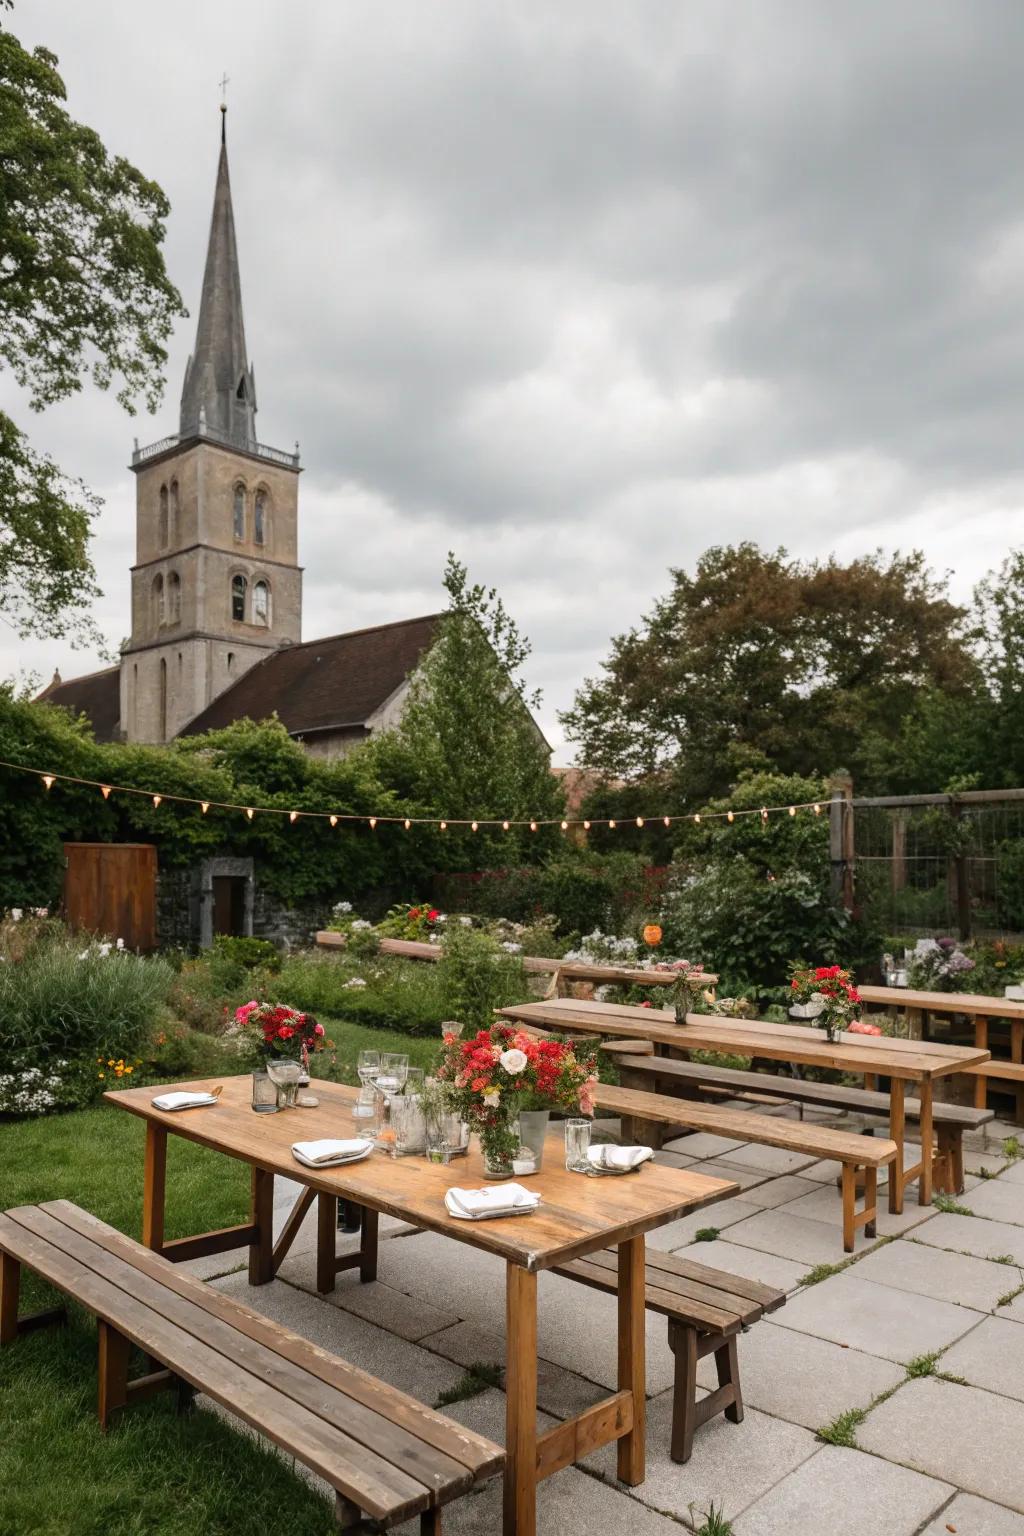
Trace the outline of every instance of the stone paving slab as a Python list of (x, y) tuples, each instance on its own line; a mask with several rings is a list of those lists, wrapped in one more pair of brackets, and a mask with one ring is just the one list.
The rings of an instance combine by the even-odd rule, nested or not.
[(962, 1197), (960, 1203), (978, 1215), (1018, 1225), (1024, 1227), (1024, 1188), (1018, 1183), (1008, 1182), (1003, 1175), (996, 1179), (986, 1181)]
[[(841, 1234), (827, 1223), (795, 1215), (784, 1206), (773, 1210), (764, 1210), (729, 1229), (729, 1241), (768, 1252), (804, 1264), (807, 1269), (822, 1263), (838, 1263), (844, 1259)], [(858, 1245), (870, 1246), (870, 1241), (859, 1236)]]
[(995, 1220), (944, 1212), (938, 1214), (918, 1231), (912, 1234), (914, 1241), (931, 1246), (971, 1254), (980, 1258), (996, 1259), (1007, 1256), (1024, 1266), (1024, 1228)]
[(965, 1139), (963, 1160), (965, 1171), (971, 1174), (978, 1174), (983, 1170), (989, 1174), (999, 1174), (1006, 1165), (1005, 1160), (1001, 1154), (1001, 1150), (990, 1148), (969, 1146)]
[(300, 1333), (304, 1337), (432, 1406), (440, 1392), (455, 1385), (464, 1372), (436, 1355), (336, 1307), (324, 1305), (323, 1301), (279, 1279), (261, 1287), (249, 1287), (246, 1275), (231, 1275), (216, 1282), (217, 1288)]
[(941, 1370), (965, 1378), (968, 1384), (1024, 1402), (1024, 1328), (997, 1315), (985, 1319), (978, 1327), (959, 1341), (941, 1358)]
[(857, 1277), (858, 1265), (795, 1295), (775, 1317), (778, 1325), (901, 1363), (946, 1347), (980, 1321), (984, 1313), (923, 1296), (909, 1303), (904, 1292)]
[(969, 1386), (963, 1386), (929, 1377), (911, 1381), (871, 1413), (858, 1431), (858, 1441), (865, 1449), (935, 1477), (948, 1479), (961, 1489), (1024, 1512), (1024, 1404)]
[(682, 1135), (665, 1141), (664, 1145), (665, 1149), (696, 1159), (708, 1159), (722, 1156), (728, 1151), (740, 1148), (747, 1144), (738, 1140), (700, 1132), (687, 1135)]
[[(842, 1204), (840, 1192), (830, 1184), (814, 1188), (812, 1192), (788, 1204), (785, 1208), (789, 1214), (812, 1220), (827, 1222), (839, 1230), (842, 1225)], [(879, 1236), (897, 1235), (932, 1219), (935, 1214), (934, 1207), (918, 1205), (915, 1189), (907, 1192), (903, 1212), (898, 1214), (890, 1213), (881, 1199), (878, 1203), (877, 1230)]]
[[(745, 1404), (816, 1431), (850, 1408), (866, 1408), (877, 1396), (904, 1381), (904, 1369), (893, 1362), (780, 1327), (773, 1321), (765, 1318), (740, 1337), (738, 1344), (741, 1383)], [(709, 1390), (718, 1385), (714, 1360), (710, 1355), (698, 1364), (698, 1383)]]
[(925, 1529), (921, 1536), (945, 1536), (953, 1530), (960, 1536), (1024, 1536), (1024, 1517), (972, 1494), (960, 1493)]
[(691, 1244), (699, 1231), (713, 1229), (721, 1231), (757, 1213), (759, 1207), (748, 1202), (742, 1197), (735, 1197), (729, 1200), (721, 1201), (697, 1211), (690, 1215), (664, 1225), (648, 1233), (646, 1240), (648, 1248), (669, 1251)]
[(729, 1180), (739, 1185), (744, 1197), (750, 1189), (763, 1186), (773, 1178), (767, 1170), (747, 1168), (737, 1164), (731, 1164), (722, 1159), (701, 1159), (693, 1168), (693, 1171), (715, 1177)]
[[(647, 1450), (647, 1476), (645, 1482), (631, 1491), (634, 1500), (688, 1523), (694, 1513), (697, 1527), (712, 1500), (732, 1520), (814, 1452), (819, 1444), (808, 1430), (749, 1408), (741, 1425), (734, 1425), (719, 1415), (696, 1432), (691, 1459), (684, 1467), (670, 1460), (671, 1393), (664, 1393), (648, 1405)], [(608, 1445), (587, 1459), (585, 1465), (600, 1472), (610, 1482), (615, 1482), (615, 1447)], [(580, 1527), (552, 1527), (551, 1536), (568, 1536)], [(591, 1531), (604, 1534), (601, 1521)]]
[(695, 1158), (686, 1156), (664, 1149), (659, 1149), (655, 1155), (654, 1161), (658, 1164), (680, 1168), (691, 1168), (696, 1166), (699, 1160)]
[(817, 1160), (813, 1157), (786, 1149), (752, 1143), (747, 1143), (723, 1155), (724, 1160), (737, 1165), (766, 1171), (770, 1174), (790, 1174), (812, 1165)]
[(726, 1237), (709, 1243), (691, 1244), (688, 1248), (676, 1250), (676, 1255), (722, 1270), (727, 1273), (752, 1279), (791, 1292), (801, 1283), (807, 1272), (807, 1265), (783, 1258), (776, 1255), (730, 1243)]
[(1024, 1186), (1024, 1160), (1018, 1159), (1007, 1164), (1005, 1170), (1001, 1176), (1001, 1179), (1019, 1186)]
[(1000, 1317), (1009, 1320), (1024, 1323), (1024, 1294), (1016, 1297), (1012, 1303), (1005, 1308), (1000, 1309)]
[(881, 1462), (854, 1449), (826, 1446), (792, 1472), (741, 1515), (734, 1525), (734, 1536), (791, 1536), (795, 1533), (856, 1532), (856, 1536), (914, 1536), (923, 1521), (944, 1505), (954, 1491), (950, 1485), (901, 1466)]
[(1016, 1271), (984, 1259), (910, 1243), (897, 1242), (885, 1246), (866, 1256), (856, 1266), (856, 1277), (920, 1296), (957, 1304), (980, 1311), (990, 1311), (1012, 1286)]
[[(573, 1417), (608, 1394), (606, 1389), (569, 1370), (538, 1358), (538, 1403), (542, 1410), (559, 1418)], [(488, 1332), (467, 1323), (460, 1323), (419, 1341), (423, 1346), (465, 1367), (481, 1362), (496, 1364), (504, 1369), (507, 1357), (505, 1336)]]
[(744, 1199), (753, 1205), (762, 1208), (772, 1208), (793, 1202), (803, 1196), (817, 1192), (818, 1185), (798, 1175), (783, 1175), (768, 1179), (744, 1190)]
[(415, 1342), (459, 1321), (457, 1314), (435, 1304), (422, 1301), (380, 1281), (361, 1283), (356, 1272), (338, 1274), (335, 1290), (324, 1298), (327, 1302), (376, 1324), (405, 1339)]

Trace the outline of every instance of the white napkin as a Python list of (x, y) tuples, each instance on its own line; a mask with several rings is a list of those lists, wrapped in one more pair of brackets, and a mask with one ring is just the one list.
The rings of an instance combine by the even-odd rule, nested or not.
[(477, 1218), (511, 1213), (518, 1210), (533, 1209), (540, 1203), (540, 1198), (520, 1184), (510, 1182), (496, 1186), (478, 1189), (450, 1188), (446, 1196), (446, 1202), (450, 1201), (463, 1214)]
[(638, 1167), (653, 1156), (652, 1148), (644, 1146), (634, 1146), (626, 1147), (609, 1144), (595, 1144), (588, 1148), (588, 1159), (594, 1166), (628, 1170)]
[(291, 1151), (307, 1162), (318, 1164), (344, 1157), (355, 1157), (363, 1153), (372, 1143), (365, 1138), (352, 1139), (323, 1139), (296, 1143), (292, 1145)]
[(193, 1091), (173, 1091), (153, 1098), (152, 1105), (162, 1111), (170, 1111), (206, 1105), (217, 1104), (217, 1098), (207, 1092)]

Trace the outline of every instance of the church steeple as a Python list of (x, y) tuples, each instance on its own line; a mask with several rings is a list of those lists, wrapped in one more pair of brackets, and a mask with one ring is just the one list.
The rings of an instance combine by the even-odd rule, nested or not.
[(255, 377), (246, 350), (240, 279), (226, 145), (226, 107), (221, 107), (221, 143), (212, 218), (194, 350), (186, 368), (181, 404), (180, 431), (183, 439), (206, 431), (244, 449), (255, 446)]

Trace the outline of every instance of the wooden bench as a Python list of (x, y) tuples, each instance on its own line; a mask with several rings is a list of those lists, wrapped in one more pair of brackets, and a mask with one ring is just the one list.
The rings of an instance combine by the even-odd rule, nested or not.
[[(632, 1058), (620, 1062), (621, 1086), (672, 1092), (678, 1087), (684, 1093), (704, 1089), (762, 1101), (772, 1098), (796, 1102), (801, 1108), (807, 1104), (888, 1116), (891, 1107), (888, 1093), (806, 1080), (788, 1075), (737, 1070), (666, 1058)], [(964, 1186), (962, 1136), (965, 1129), (976, 1130), (994, 1118), (994, 1111), (940, 1102), (932, 1105), (932, 1115), (938, 1144), (937, 1183), (948, 1194), (962, 1193)], [(920, 1100), (908, 1097), (903, 1104), (908, 1119), (920, 1118)]]
[[(597, 1106), (622, 1117), (624, 1139), (660, 1146), (663, 1126), (683, 1126), (721, 1136), (782, 1148), (820, 1159), (836, 1160), (842, 1164), (843, 1246), (846, 1252), (854, 1251), (856, 1228), (863, 1225), (867, 1237), (876, 1236), (878, 1170), (897, 1158), (896, 1142), (778, 1118), (741, 1109), (702, 1103), (640, 1090), (599, 1084), (594, 1094)], [(858, 1176), (862, 1171), (864, 1183), (864, 1205), (860, 1211), (856, 1207)]]
[[(668, 1342), (675, 1358), (671, 1458), (682, 1463), (690, 1458), (695, 1429), (721, 1412), (734, 1424), (743, 1420), (743, 1405), (738, 1366), (737, 1335), (762, 1316), (783, 1306), (787, 1297), (782, 1291), (666, 1253), (648, 1249), (646, 1257), (646, 1308), (668, 1317)], [(557, 1267), (554, 1272), (607, 1292), (617, 1292), (617, 1256), (613, 1250), (603, 1250)], [(710, 1353), (715, 1357), (719, 1387), (698, 1402), (696, 1395), (696, 1363)]]
[(975, 1078), (975, 1105), (980, 1108), (987, 1104), (987, 1088), (989, 1080), (997, 1082), (1002, 1081), (1014, 1086), (1016, 1097), (1016, 1116), (1019, 1121), (1024, 1121), (1024, 1065), (1003, 1059), (989, 1059), (991, 1060), (965, 1068), (965, 1074)]
[[(421, 1533), (441, 1533), (441, 1506), (503, 1470), (503, 1449), (198, 1280), (66, 1200), (12, 1209), (0, 1217), (0, 1346), (60, 1312), (18, 1319), (19, 1272), (23, 1264), (97, 1317), (99, 1328), (98, 1414), (105, 1429), (114, 1413), (164, 1388), (184, 1385), (202, 1392), (326, 1480), (336, 1491), (336, 1520), (344, 1530), (382, 1530), (419, 1514)], [(134, 1344), (161, 1367), (135, 1381), (128, 1380), (129, 1354)]]

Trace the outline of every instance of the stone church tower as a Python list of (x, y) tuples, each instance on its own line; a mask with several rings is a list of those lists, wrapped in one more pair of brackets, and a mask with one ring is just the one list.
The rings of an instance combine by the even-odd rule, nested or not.
[(178, 434), (135, 452), (131, 467), (136, 476), (136, 561), (132, 569), (132, 626), (120, 666), (120, 731), (130, 741), (163, 743), (177, 734), (256, 663), (301, 639), (302, 574), (297, 562), (298, 457), (257, 442), (255, 382), (245, 343), (241, 290), (222, 107), (221, 148), (195, 346), (186, 369)]

